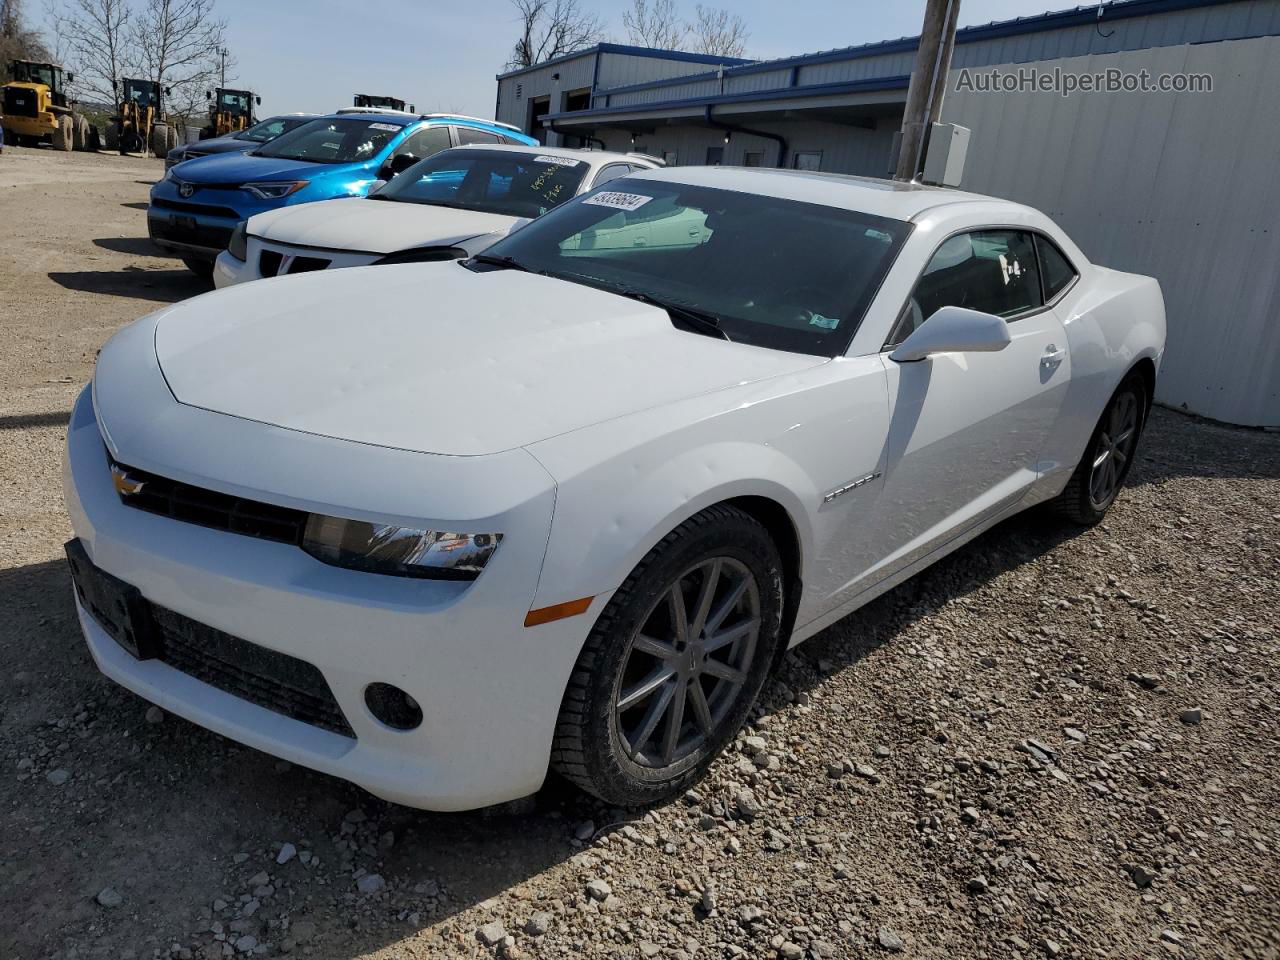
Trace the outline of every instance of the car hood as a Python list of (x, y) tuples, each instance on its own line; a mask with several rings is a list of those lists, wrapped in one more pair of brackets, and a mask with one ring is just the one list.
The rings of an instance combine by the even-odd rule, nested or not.
[(474, 456), (504, 451), (635, 412), (820, 364), (823, 358), (751, 347), (677, 329), (664, 311), (588, 287), (510, 270), (474, 273), (454, 262), (343, 269), (237, 285), (172, 308), (157, 323), (154, 346), (166, 381), (178, 402), (229, 415), (318, 435), (426, 453)]
[(277, 209), (253, 217), (248, 227), (250, 234), (282, 243), (384, 254), (420, 246), (457, 242), (482, 234), (507, 231), (518, 218), (481, 212), (410, 203), (357, 198), (342, 198)]
[(332, 165), (265, 157), (252, 156), (247, 152), (217, 154), (185, 161), (180, 172), (174, 172), (179, 179), (195, 183), (222, 184), (297, 178), (304, 179), (309, 175), (334, 169), (341, 165)]
[(244, 152), (262, 145), (253, 141), (230, 138), (222, 138), (194, 142), (177, 149), (195, 151), (205, 155), (213, 155), (237, 152)]

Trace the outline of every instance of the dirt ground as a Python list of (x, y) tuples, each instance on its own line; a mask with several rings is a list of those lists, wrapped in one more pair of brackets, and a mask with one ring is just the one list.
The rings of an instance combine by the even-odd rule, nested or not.
[(297, 953), (315, 958), (502, 957), (718, 958), (725, 957), (1280, 957), (1280, 666), (1280, 436), (1214, 425), (1157, 409), (1128, 488), (1104, 525), (1081, 533), (1035, 515), (1016, 518), (797, 650), (768, 689), (766, 706), (705, 783), (680, 801), (649, 811), (612, 811), (551, 783), (527, 811), (438, 816), (387, 805), (342, 782), (286, 764), (163, 713), (99, 676), (78, 633), (61, 547), (71, 533), (61, 501), (60, 454), (70, 406), (104, 340), (121, 325), (162, 304), (202, 293), (207, 287), (147, 242), (144, 209), (160, 161), (5, 148), (0, 164), (0, 958), (234, 957)]

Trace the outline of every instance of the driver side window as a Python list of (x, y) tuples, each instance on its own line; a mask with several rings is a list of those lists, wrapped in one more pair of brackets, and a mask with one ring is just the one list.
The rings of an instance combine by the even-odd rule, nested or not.
[(431, 156), (451, 146), (448, 128), (444, 126), (429, 126), (410, 135), (394, 152), (393, 156), (397, 157), (405, 155), (410, 155), (420, 160)]
[(1038, 263), (1031, 233), (1011, 230), (985, 230), (959, 234), (944, 241), (935, 252), (918, 281), (896, 324), (887, 346), (896, 346), (943, 306), (958, 306), (1010, 319), (1043, 305)]

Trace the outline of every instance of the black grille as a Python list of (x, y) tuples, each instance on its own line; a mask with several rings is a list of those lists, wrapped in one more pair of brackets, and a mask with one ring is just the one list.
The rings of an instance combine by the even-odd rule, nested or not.
[(158, 198), (151, 201), (153, 207), (177, 212), (232, 219), (238, 221), (244, 218), (236, 210), (230, 207), (163, 199)]
[(79, 539), (66, 543), (66, 552), (78, 598), (104, 631), (133, 656), (142, 659), (156, 659), (200, 681), (285, 716), (346, 736), (355, 736), (320, 670), (304, 660), (251, 643), (146, 600), (137, 588), (94, 566)]
[(120, 496), (125, 505), (170, 518), (215, 529), (293, 545), (301, 545), (308, 515), (302, 511), (220, 493), (169, 479), (121, 465), (112, 461), (113, 471), (122, 471), (127, 480), (140, 485), (135, 493)]
[(149, 235), (152, 239), (158, 241), (168, 241), (216, 250), (225, 249), (228, 245), (233, 228), (216, 225), (201, 224), (196, 222), (184, 223), (176, 219), (158, 218), (150, 215), (147, 219)]
[(306, 661), (246, 641), (154, 604), (148, 604), (156, 626), (157, 658), (184, 673), (226, 692), (288, 717), (349, 737), (354, 734), (320, 670)]
[(291, 274), (296, 274), (317, 271), (326, 269), (331, 261), (327, 259), (310, 257), (303, 257), (299, 256), (294, 259), (288, 271)]
[[(322, 258), (298, 256), (293, 258), (286, 272), (290, 275), (323, 270), (330, 266), (331, 260)], [(263, 250), (259, 257), (259, 271), (265, 278), (278, 275), (285, 256), (277, 251), (269, 250)]]
[(38, 117), (38, 95), (36, 91), (29, 88), (13, 87), (6, 87), (4, 91), (3, 106), (4, 104), (3, 114), (10, 116)]
[(259, 265), (261, 274), (265, 277), (272, 277), (277, 275), (284, 256), (276, 251), (268, 250), (264, 250), (260, 255)]

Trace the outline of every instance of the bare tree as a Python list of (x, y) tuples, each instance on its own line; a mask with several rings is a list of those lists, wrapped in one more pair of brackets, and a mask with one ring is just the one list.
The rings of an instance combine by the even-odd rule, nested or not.
[(674, 0), (632, 0), (632, 10), (624, 11), (622, 19), (630, 43), (642, 46), (664, 49), (682, 49), (689, 32), (689, 26), (681, 19)]
[(126, 60), (136, 59), (130, 49), (130, 28), (131, 9), (127, 0), (65, 0), (60, 7), (50, 9), (49, 16), (64, 56), (75, 64), (77, 87), (83, 97), (106, 103), (115, 103), (119, 95), (117, 84), (124, 71)]
[(214, 0), (146, 0), (142, 10), (132, 18), (131, 36), (137, 52), (139, 71), (162, 88), (172, 88), (171, 97), (179, 104), (195, 100), (219, 75), (219, 51), (223, 46), (226, 23), (214, 17)]
[(21, 59), (43, 61), (49, 59), (50, 55), (38, 31), (28, 27), (23, 12), (22, 0), (0, 0), (0, 83), (10, 79), (9, 67), (12, 60)]
[(696, 18), (691, 28), (694, 36), (694, 49), (698, 52), (714, 55), (738, 58), (744, 55), (750, 33), (744, 20), (738, 15), (723, 9), (706, 7), (699, 3), (696, 7)]
[(587, 12), (580, 7), (579, 0), (511, 0), (517, 10), (521, 26), (521, 34), (515, 45), (507, 67), (512, 68), (529, 66), (599, 43), (604, 37), (604, 27), (598, 15)]

